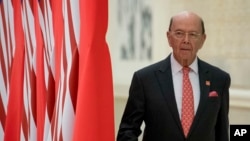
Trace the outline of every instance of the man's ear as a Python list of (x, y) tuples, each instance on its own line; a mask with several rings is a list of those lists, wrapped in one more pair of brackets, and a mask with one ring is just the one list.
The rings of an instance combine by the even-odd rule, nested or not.
[(204, 32), (203, 36), (202, 34), (201, 45), (199, 49), (201, 49), (202, 48), (204, 43), (205, 43), (206, 38), (206, 34)]
[(167, 30), (166, 35), (167, 39), (170, 47), (172, 47), (172, 41), (173, 43), (172, 39), (172, 36), (169, 34), (172, 34), (168, 31)]

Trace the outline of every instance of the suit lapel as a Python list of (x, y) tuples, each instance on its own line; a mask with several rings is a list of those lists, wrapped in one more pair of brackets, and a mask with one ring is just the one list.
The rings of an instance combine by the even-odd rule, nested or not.
[(208, 96), (210, 89), (210, 75), (209, 71), (202, 61), (198, 59), (199, 76), (200, 90), (200, 100), (198, 108), (195, 116), (194, 119), (193, 123), (190, 130), (189, 134), (193, 133), (192, 132), (198, 124), (199, 119), (202, 115), (202, 111), (203, 113), (205, 106), (208, 104), (206, 104), (208, 97)]
[(169, 55), (164, 64), (159, 69), (156, 73), (156, 75), (159, 81), (160, 86), (162, 90), (163, 97), (165, 98), (167, 106), (168, 106), (169, 110), (172, 114), (173, 118), (174, 118), (176, 123), (177, 123), (179, 129), (182, 131), (181, 123), (180, 120), (177, 107), (174, 91), (173, 85), (172, 74), (170, 62), (170, 55)]

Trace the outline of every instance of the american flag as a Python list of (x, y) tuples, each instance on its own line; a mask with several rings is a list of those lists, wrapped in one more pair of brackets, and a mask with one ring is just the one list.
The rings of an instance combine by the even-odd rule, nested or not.
[(108, 17), (108, 0), (4, 0), (0, 0), (0, 121), (1, 125), (0, 132), (0, 140), (27, 141), (42, 141), (46, 140), (61, 141), (79, 140), (94, 141), (110, 141), (114, 140), (114, 123), (112, 74), (110, 57), (108, 47), (105, 38), (107, 29)]

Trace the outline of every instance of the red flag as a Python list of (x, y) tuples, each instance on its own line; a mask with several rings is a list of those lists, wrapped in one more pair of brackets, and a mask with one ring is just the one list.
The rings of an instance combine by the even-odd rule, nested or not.
[(5, 127), (5, 133), (4, 140), (7, 141), (19, 141), (20, 139), (20, 132), (22, 119), (23, 105), (23, 83), (24, 75), (23, 77), (24, 71), (24, 35), (22, 25), (21, 3), (21, 1), (19, 0), (12, 0), (13, 7), (14, 13), (14, 20), (15, 26), (14, 24), (15, 36), (15, 50), (12, 67), (10, 83), (10, 92), (7, 110), (6, 122)]
[(79, 64), (79, 75), (77, 105), (75, 121), (74, 134), (74, 140), (77, 141), (81, 140), (88, 141), (114, 141), (114, 120), (113, 93), (112, 76), (110, 56), (107, 44), (105, 39), (106, 35), (108, 20), (108, 0), (80, 0), (80, 41)]

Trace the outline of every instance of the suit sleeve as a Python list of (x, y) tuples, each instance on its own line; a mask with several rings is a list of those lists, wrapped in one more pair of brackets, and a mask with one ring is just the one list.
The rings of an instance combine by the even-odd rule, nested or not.
[(229, 111), (229, 89), (231, 81), (230, 77), (227, 73), (225, 80), (224, 78), (225, 82), (225, 83), (223, 91), (222, 103), (217, 120), (215, 135), (216, 133), (216, 141), (229, 141), (229, 121), (228, 117)]
[(138, 140), (138, 136), (141, 134), (141, 130), (140, 128), (143, 120), (144, 114), (145, 109), (144, 108), (145, 103), (144, 96), (143, 87), (139, 77), (137, 73), (135, 73), (132, 80), (129, 92), (129, 95), (128, 99), (123, 115), (120, 125), (117, 137), (117, 141), (136, 141)]

